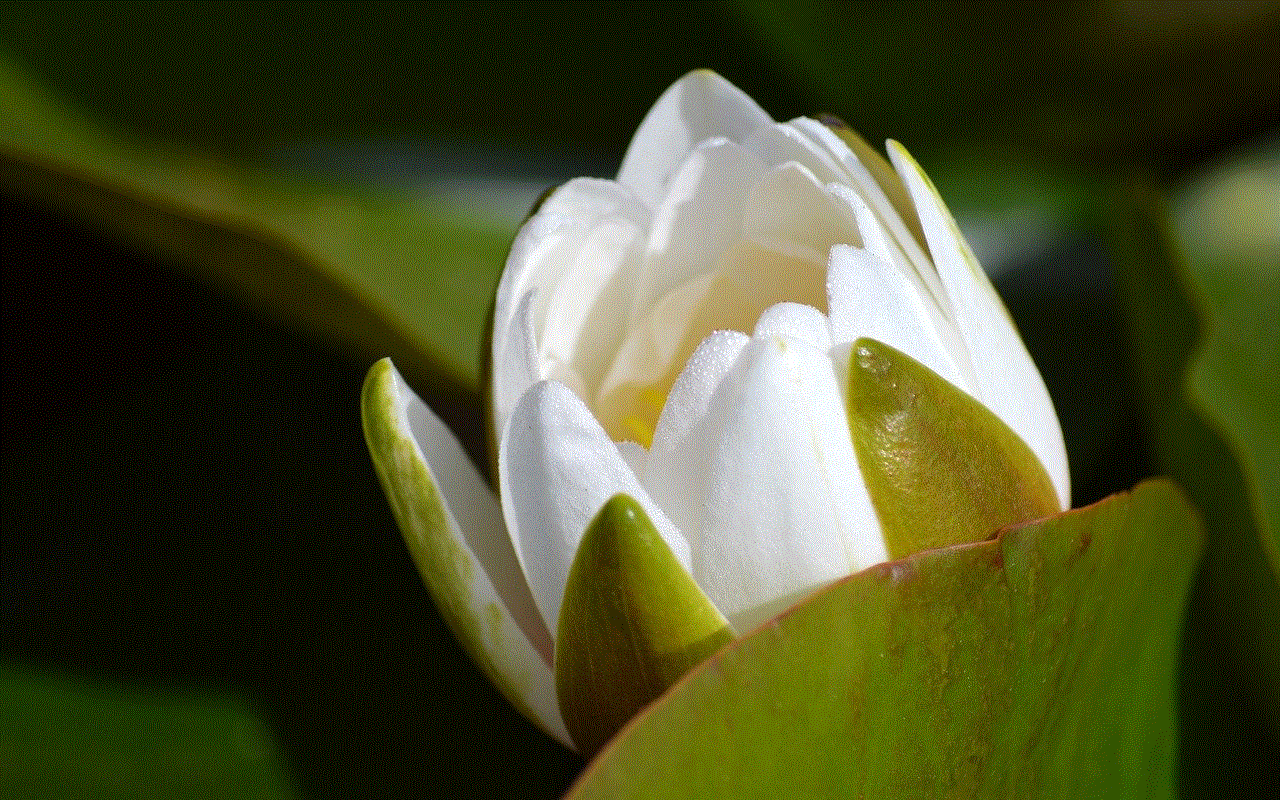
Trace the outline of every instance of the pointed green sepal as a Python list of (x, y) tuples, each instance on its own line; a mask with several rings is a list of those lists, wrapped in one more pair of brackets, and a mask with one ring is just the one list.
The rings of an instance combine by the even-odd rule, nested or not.
[(986, 407), (907, 355), (881, 342), (864, 338), (856, 342), (850, 359), (848, 400), (851, 431), (859, 465), (881, 524), (890, 558), (900, 558), (917, 551), (985, 539), (1002, 527), (1059, 513), (1058, 499), (1048, 474), (1024, 441)]
[(621, 493), (607, 502), (586, 530), (570, 570), (559, 617), (555, 657), (555, 678), (561, 713), (577, 748), (587, 756), (596, 751), (639, 710), (663, 693), (672, 683), (735, 637), (725, 619), (686, 572), (635, 500)]

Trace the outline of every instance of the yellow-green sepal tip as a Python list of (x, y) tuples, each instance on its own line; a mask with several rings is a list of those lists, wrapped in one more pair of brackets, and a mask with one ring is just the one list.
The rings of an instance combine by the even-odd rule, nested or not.
[(584, 755), (594, 753), (642, 708), (662, 694), (672, 683), (735, 637), (726, 620), (681, 565), (636, 500), (622, 493), (608, 500), (587, 528), (570, 569), (558, 621), (555, 657), (555, 679), (561, 713), (575, 744)]

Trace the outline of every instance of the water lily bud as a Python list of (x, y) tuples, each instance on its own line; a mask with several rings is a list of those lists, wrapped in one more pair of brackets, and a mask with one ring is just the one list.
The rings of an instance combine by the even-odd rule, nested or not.
[(810, 118), (777, 124), (739, 90), (711, 72), (694, 72), (663, 94), (637, 131), (616, 180), (576, 179), (552, 192), (518, 233), (497, 291), (491, 340), (490, 424), (497, 447), (497, 498), (490, 494), (449, 433), (385, 362), (374, 367), (365, 389), (365, 426), (375, 463), (411, 550), (443, 614), (475, 658), (519, 708), (560, 740), (591, 751), (631, 714), (728, 637), (753, 628), (805, 595), (842, 576), (918, 549), (984, 538), (1004, 525), (1059, 511), (1069, 506), (1067, 467), (1059, 425), (1042, 381), (1003, 306), (929, 180), (902, 147), (890, 141), (888, 162), (849, 131)]

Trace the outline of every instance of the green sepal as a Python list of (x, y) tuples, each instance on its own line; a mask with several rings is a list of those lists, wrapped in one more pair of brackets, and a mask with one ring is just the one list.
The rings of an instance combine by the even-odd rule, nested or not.
[(663, 693), (670, 685), (735, 637), (726, 620), (687, 573), (634, 499), (620, 493), (609, 500), (587, 528), (570, 570), (559, 617), (555, 657), (555, 677), (560, 710), (575, 745), (583, 754), (593, 754), (642, 708)]
[(851, 433), (860, 468), (879, 519), (890, 558), (899, 558), (921, 550), (985, 539), (1000, 528), (1060, 512), (1056, 493), (1047, 472), (1025, 442), (990, 410), (911, 357), (881, 342), (865, 338), (857, 340), (850, 357), (848, 404)]

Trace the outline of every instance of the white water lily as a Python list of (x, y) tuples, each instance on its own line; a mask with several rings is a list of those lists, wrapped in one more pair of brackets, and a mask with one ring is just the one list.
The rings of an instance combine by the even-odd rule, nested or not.
[(1069, 505), (1067, 464), (1058, 422), (1045, 387), (1005, 310), (928, 179), (900, 145), (888, 143), (892, 168), (853, 137), (813, 119), (776, 124), (748, 96), (710, 72), (694, 72), (661, 96), (634, 137), (616, 181), (577, 179), (553, 192), (518, 233), (497, 291), (492, 338), (491, 419), (497, 447), (496, 499), (448, 432), (386, 362), (375, 369), (366, 388), (366, 430), (396, 514), (441, 611), (491, 677), (524, 712), (563, 742), (569, 742), (554, 691), (554, 642), (570, 569), (586, 527), (611, 497), (626, 493), (643, 509), (671, 552), (736, 632), (743, 633), (820, 586), (891, 556), (850, 430), (848, 374), (855, 342), (871, 338), (909, 356), (990, 411), (1026, 444), (1047, 475), (1056, 511)]

